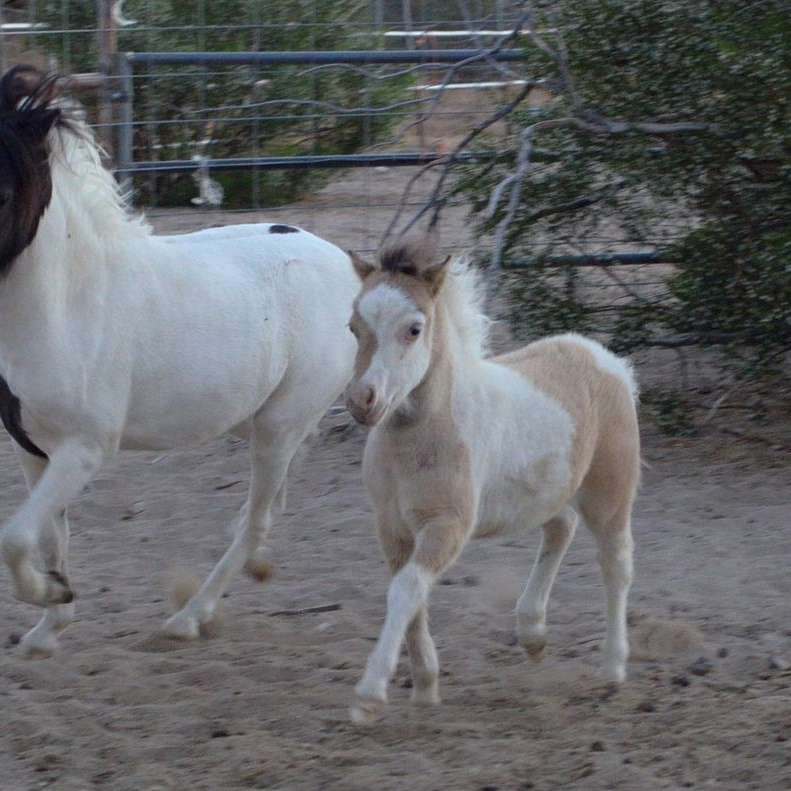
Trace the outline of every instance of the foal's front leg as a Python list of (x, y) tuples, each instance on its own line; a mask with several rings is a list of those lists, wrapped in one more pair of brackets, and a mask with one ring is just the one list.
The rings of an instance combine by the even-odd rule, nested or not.
[[(428, 595), (435, 581), (456, 559), (464, 544), (468, 527), (458, 518), (436, 519), (421, 529), (416, 538), (416, 547), (411, 558), (393, 578), (388, 589), (386, 620), (378, 641), (367, 662), (364, 676), (355, 688), (356, 698), (350, 709), (351, 720), (358, 724), (369, 724), (375, 720), (387, 701), (387, 687), (396, 668), (401, 647), (407, 630), (421, 612), (427, 613)], [(414, 642), (415, 648), (422, 647), (424, 643)], [(423, 635), (416, 631), (417, 638)]]
[[(412, 702), (419, 704), (439, 704), (438, 679), (439, 669), (436, 649), (428, 627), (428, 615), (427, 606), (422, 606), (406, 630), (406, 642), (409, 655), (412, 681)], [(378, 523), (378, 530), (380, 541), (392, 575), (397, 574), (409, 560), (414, 550), (415, 543), (414, 538), (408, 528), (397, 520), (379, 518)]]
[[(77, 496), (101, 466), (103, 453), (98, 444), (76, 440), (71, 440), (62, 444), (51, 453), (49, 462), (38, 480), (33, 487), (27, 500), (17, 511), (3, 530), (0, 548), (13, 578), (17, 599), (40, 606), (70, 603), (75, 598), (67, 579), (58, 567), (50, 567), (45, 575), (35, 568), (32, 561), (32, 555), (41, 542), (42, 532), (52, 526), (53, 520), (58, 518), (72, 499)], [(55, 562), (48, 557), (48, 562)]]

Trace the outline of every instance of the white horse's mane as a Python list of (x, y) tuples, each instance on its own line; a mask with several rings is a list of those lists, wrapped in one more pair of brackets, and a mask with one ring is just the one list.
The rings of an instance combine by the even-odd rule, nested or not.
[(63, 103), (61, 107), (68, 118), (68, 123), (54, 126), (49, 136), (51, 174), (53, 189), (53, 200), (60, 195), (65, 203), (74, 209), (79, 205), (79, 209), (93, 225), (97, 235), (124, 239), (149, 236), (152, 231), (142, 215), (130, 213), (128, 200), (110, 171), (102, 163), (102, 150), (96, 140), (92, 129), (81, 119), (73, 106)]
[(479, 358), (484, 357), (488, 354), (489, 333), (492, 321), (483, 311), (486, 297), (486, 286), (481, 271), (472, 265), (469, 256), (465, 254), (453, 261), (440, 293), (440, 302), (445, 305), (449, 316), (465, 351)]

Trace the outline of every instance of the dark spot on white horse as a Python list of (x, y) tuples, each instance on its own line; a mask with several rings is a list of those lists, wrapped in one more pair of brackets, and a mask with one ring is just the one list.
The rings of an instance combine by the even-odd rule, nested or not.
[(300, 230), (291, 226), (280, 224), (275, 224), (270, 226), (269, 233), (274, 234), (279, 234), (296, 233)]
[(22, 425), (21, 418), (21, 404), (19, 400), (10, 389), (6, 380), (0, 376), (0, 419), (7, 432), (19, 446), (29, 453), (44, 459), (49, 458), (28, 436)]

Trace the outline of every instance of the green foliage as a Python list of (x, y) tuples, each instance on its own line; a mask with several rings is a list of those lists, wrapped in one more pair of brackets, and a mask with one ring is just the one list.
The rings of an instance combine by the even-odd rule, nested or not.
[[(337, 112), (298, 102), (324, 101), (341, 108), (387, 105), (401, 97), (408, 82), (404, 77), (373, 81), (353, 69), (314, 69), (304, 66), (252, 67), (225, 67), (163, 66), (137, 70), (134, 90), (135, 158), (139, 160), (189, 159), (198, 153), (210, 158), (337, 153), (350, 153), (380, 138), (395, 120), (386, 112), (367, 118), (360, 114)], [(128, 0), (123, 13), (138, 24), (119, 30), (119, 51), (257, 51), (361, 49), (371, 44), (353, 23), (367, 21), (368, 5), (357, 0), (326, 2), (302, 0)], [(322, 172), (292, 171), (238, 172), (211, 175), (223, 185), (228, 209), (290, 202), (325, 178)], [(136, 178), (135, 183), (140, 201), (162, 205), (182, 204), (197, 193), (190, 175), (159, 175)], [(73, 71), (96, 70), (98, 57), (94, 33), (72, 52), (68, 65)], [(94, 3), (66, 3), (72, 9), (68, 27), (92, 29), (96, 24)], [(62, 26), (63, 2), (42, 2), (38, 17), (54, 27)], [(63, 41), (53, 38), (43, 41), (57, 56), (64, 47)], [(213, 141), (203, 148), (198, 141), (206, 139)]]
[[(536, 266), (522, 276), (521, 315), (528, 318), (530, 333), (560, 328), (599, 329), (609, 332), (616, 348), (636, 348), (679, 334), (702, 343), (729, 341), (755, 372), (791, 346), (791, 92), (791, 16), (785, 2), (615, 0), (561, 1), (556, 24), (562, 29), (578, 104), (569, 90), (562, 91), (537, 119), (535, 112), (517, 114), (515, 136), (526, 125), (540, 120), (576, 117), (593, 122), (597, 117), (630, 122), (698, 122), (711, 125), (706, 131), (649, 135), (633, 129), (624, 133), (595, 133), (569, 125), (537, 131), (534, 144), (559, 154), (559, 163), (535, 166), (524, 183), (519, 211), (508, 235), (505, 263), (538, 259), (553, 253), (657, 248), (669, 251), (668, 259), (680, 262), (661, 288), (636, 301), (604, 305), (589, 288), (570, 294), (558, 269)], [(492, 229), (503, 218), (504, 206), (487, 222), (481, 213), (495, 185), (513, 168), (517, 138), (496, 165), (470, 166), (462, 173), (457, 188), (471, 198), (482, 229)], [(563, 76), (556, 62), (537, 52), (530, 71), (560, 82)]]
[(695, 436), (699, 433), (692, 417), (691, 403), (686, 392), (674, 389), (661, 389), (655, 388), (641, 394), (641, 401), (643, 406), (653, 418), (660, 431), (670, 436)]

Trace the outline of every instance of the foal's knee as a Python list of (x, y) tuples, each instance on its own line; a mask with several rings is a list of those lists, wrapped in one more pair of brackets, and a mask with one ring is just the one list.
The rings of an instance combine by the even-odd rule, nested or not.
[(424, 526), (418, 534), (412, 560), (422, 568), (436, 577), (448, 568), (459, 555), (467, 539), (467, 528), (461, 519), (449, 518), (445, 520), (436, 520)]

